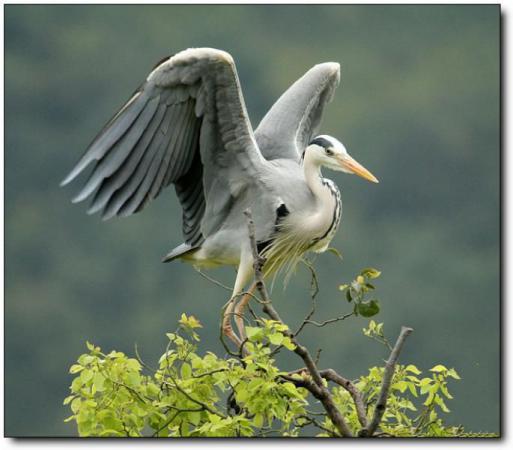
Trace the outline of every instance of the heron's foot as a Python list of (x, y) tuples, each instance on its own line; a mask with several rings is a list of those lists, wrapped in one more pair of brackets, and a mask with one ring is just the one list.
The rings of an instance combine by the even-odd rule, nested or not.
[(246, 292), (242, 298), (235, 306), (234, 311), (235, 321), (238, 331), (241, 340), (245, 340), (247, 338), (245, 330), (244, 315), (245, 310), (253, 295), (254, 289), (255, 291), (256, 284), (253, 284), (250, 288), (248, 292)]
[(238, 297), (232, 297), (226, 305), (223, 317), (221, 330), (223, 335), (229, 338), (237, 347), (237, 349), (240, 349), (242, 342), (241, 338), (235, 334), (232, 325), (231, 320), (234, 313), (235, 303)]
[(239, 350), (242, 344), (242, 341), (239, 336), (235, 333), (231, 325), (228, 320), (228, 324), (223, 324), (222, 331), (223, 335), (229, 338), (237, 347)]

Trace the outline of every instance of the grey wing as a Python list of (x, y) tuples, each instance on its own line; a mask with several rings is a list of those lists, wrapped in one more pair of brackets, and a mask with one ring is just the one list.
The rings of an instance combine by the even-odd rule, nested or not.
[(229, 211), (230, 190), (255, 178), (264, 160), (257, 147), (244, 103), (233, 59), (228, 53), (216, 49), (201, 48), (182, 51), (159, 64), (150, 74), (142, 86), (104, 128), (94, 140), (62, 184), (67, 184), (80, 174), (89, 164), (96, 163), (85, 185), (73, 201), (78, 202), (92, 196), (92, 203), (87, 213), (101, 212), (104, 220), (116, 216), (127, 216), (142, 210), (147, 203), (158, 196), (162, 189), (173, 183), (183, 210), (183, 232), (186, 244), (197, 245), (220, 224)]
[(276, 102), (264, 117), (255, 131), (255, 137), (263, 156), (268, 160), (283, 158), (298, 160), (311, 139), (318, 133), (324, 107), (332, 98), (340, 79), (340, 65), (336, 63), (324, 63), (315, 66), (293, 84)]

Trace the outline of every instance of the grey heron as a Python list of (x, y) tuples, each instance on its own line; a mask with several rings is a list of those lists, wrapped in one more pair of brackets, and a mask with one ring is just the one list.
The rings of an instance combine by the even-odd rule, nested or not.
[(370, 172), (350, 156), (342, 143), (331, 136), (317, 135), (324, 107), (332, 98), (340, 78), (340, 65), (332, 62), (316, 65), (290, 87), (275, 103), (254, 132), (248, 117), (233, 58), (224, 50), (197, 48), (182, 51), (160, 62), (127, 102), (102, 129), (61, 184), (68, 184), (93, 162), (95, 166), (73, 203), (93, 197), (88, 213), (101, 212), (103, 219), (134, 214), (140, 211), (166, 187), (173, 184), (182, 208), (184, 242), (166, 255), (164, 262), (180, 259), (199, 266), (235, 265), (237, 270), (232, 296), (224, 313), (223, 330), (234, 342), (241, 343), (231, 327), (231, 315), (235, 314), (240, 336), (244, 333), (240, 317), (242, 300), (237, 306), (235, 300), (251, 280), (253, 262), (244, 210), (251, 209), (255, 225), (255, 237), (266, 260), (264, 271), (268, 274), (284, 269), (290, 272), (303, 254), (308, 251), (322, 252), (326, 250), (339, 225), (342, 211), (340, 193), (334, 182), (321, 176), (321, 167), (358, 175), (373, 182), (379, 182)]

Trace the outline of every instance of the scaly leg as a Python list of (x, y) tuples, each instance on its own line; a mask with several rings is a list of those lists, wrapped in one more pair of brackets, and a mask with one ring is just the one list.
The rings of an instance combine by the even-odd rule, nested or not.
[(222, 330), (223, 334), (229, 338), (233, 342), (234, 342), (238, 349), (240, 347), (242, 342), (239, 338), (234, 332), (231, 323), (231, 317), (233, 314), (235, 303), (237, 296), (233, 296), (228, 302), (224, 311), (223, 315), (222, 326)]
[(244, 324), (244, 316), (243, 318), (245, 308), (251, 299), (256, 287), (256, 283), (253, 283), (249, 290), (235, 306), (234, 312), (235, 320), (239, 333), (240, 339), (245, 340), (246, 336)]
[(241, 252), (241, 257), (238, 269), (235, 283), (231, 299), (229, 301), (224, 312), (222, 326), (223, 333), (236, 344), (239, 349), (243, 340), (234, 333), (231, 323), (231, 320), (237, 299), (250, 278), (253, 270), (253, 260), (250, 252), (243, 249)]

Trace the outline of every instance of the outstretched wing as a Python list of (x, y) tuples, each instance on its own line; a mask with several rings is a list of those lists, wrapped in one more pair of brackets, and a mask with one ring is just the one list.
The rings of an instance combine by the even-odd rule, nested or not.
[(338, 63), (324, 63), (315, 66), (293, 84), (276, 102), (264, 117), (255, 131), (255, 136), (262, 155), (268, 160), (283, 158), (298, 160), (311, 139), (318, 133), (324, 107), (332, 98), (340, 79), (340, 67)]
[(102, 212), (102, 218), (108, 219), (114, 216), (127, 216), (142, 210), (147, 203), (158, 196), (162, 189), (173, 183), (183, 210), (183, 233), (187, 244), (197, 245), (221, 224), (229, 209), (231, 191), (246, 180), (252, 180), (264, 160), (257, 147), (244, 103), (234, 62), (228, 53), (216, 49), (200, 48), (182, 51), (159, 64), (149, 75), (144, 83), (123, 107), (108, 123), (94, 140), (62, 184), (68, 184), (91, 163), (95, 165), (85, 185), (73, 201), (79, 202), (93, 195), (88, 213)]

